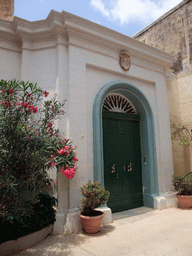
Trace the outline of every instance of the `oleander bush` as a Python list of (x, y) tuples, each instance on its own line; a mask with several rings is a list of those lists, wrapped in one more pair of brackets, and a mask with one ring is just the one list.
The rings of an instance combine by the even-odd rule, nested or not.
[(50, 222), (53, 223), (55, 219), (55, 211), (52, 206), (56, 203), (54, 198), (41, 193), (52, 186), (53, 182), (49, 177), (48, 172), (50, 168), (56, 168), (64, 174), (66, 178), (72, 179), (76, 172), (76, 168), (75, 164), (77, 159), (73, 148), (69, 139), (62, 138), (59, 131), (55, 126), (55, 121), (61, 117), (64, 113), (64, 102), (60, 103), (55, 97), (51, 99), (47, 100), (49, 94), (46, 90), (42, 90), (38, 85), (28, 82), (13, 80), (7, 81), (2, 79), (0, 82), (0, 218), (2, 226), (7, 224), (8, 230), (17, 230), (13, 232), (9, 231), (14, 237), (14, 233), (26, 233), (22, 230), (29, 230), (38, 229), (51, 223), (46, 219), (50, 217)]

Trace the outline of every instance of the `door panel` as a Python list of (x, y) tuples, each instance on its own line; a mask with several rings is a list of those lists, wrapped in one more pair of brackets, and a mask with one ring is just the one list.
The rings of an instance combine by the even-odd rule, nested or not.
[(139, 127), (139, 122), (138, 115), (125, 114), (108, 112), (103, 112), (103, 134), (104, 168), (104, 178), (105, 188), (110, 191), (110, 198), (107, 204), (112, 210), (112, 212), (116, 212), (134, 208), (139, 207), (143, 205), (142, 184), (141, 159)]

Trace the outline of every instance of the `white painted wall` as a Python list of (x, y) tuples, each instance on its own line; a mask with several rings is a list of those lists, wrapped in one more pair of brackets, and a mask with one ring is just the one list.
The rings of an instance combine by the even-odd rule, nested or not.
[(10, 80), (11, 79), (18, 79), (20, 78), (21, 66), (21, 56), (19, 52), (12, 51), (8, 49), (5, 49), (0, 47), (0, 79)]

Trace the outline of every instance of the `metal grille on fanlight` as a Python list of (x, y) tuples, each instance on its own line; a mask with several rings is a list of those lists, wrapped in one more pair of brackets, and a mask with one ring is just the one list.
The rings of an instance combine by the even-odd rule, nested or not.
[(112, 94), (107, 95), (104, 101), (103, 106), (103, 110), (106, 111), (119, 112), (124, 113), (137, 114), (137, 112), (134, 106), (131, 101), (127, 99), (127, 98), (120, 94), (114, 93), (110, 93)]

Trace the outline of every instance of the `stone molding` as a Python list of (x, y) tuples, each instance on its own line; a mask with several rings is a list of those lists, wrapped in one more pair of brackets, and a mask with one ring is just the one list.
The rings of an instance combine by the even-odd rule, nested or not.
[[(3, 32), (6, 36), (8, 40), (14, 42), (16, 39), (22, 46), (24, 41), (31, 41), (33, 44), (29, 46), (29, 50), (34, 50), (48, 47), (52, 47), (57, 44), (57, 40), (54, 38), (58, 35), (63, 38), (63, 44), (74, 44), (79, 46), (79, 41), (86, 42), (90, 44), (95, 43), (99, 45), (96, 51), (101, 52), (102, 47), (109, 48), (116, 51), (118, 56), (119, 51), (123, 49), (128, 50), (131, 56), (134, 56), (148, 61), (164, 67), (169, 67), (173, 61), (173, 57), (170, 55), (160, 50), (133, 39), (127, 36), (92, 22), (63, 11), (62, 13), (51, 11), (47, 18), (43, 20), (31, 22), (14, 16), (13, 22), (9, 21), (4, 22), (4, 20), (0, 19), (1, 26), (0, 27), (0, 34)], [(50, 45), (44, 46), (45, 41), (49, 41)], [(43, 42), (39, 46), (34, 44), (38, 42)], [(1, 40), (4, 40), (2, 36)]]

